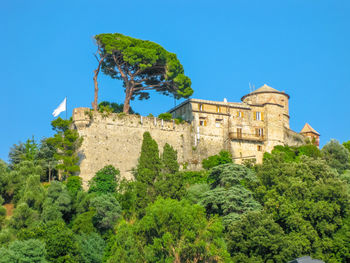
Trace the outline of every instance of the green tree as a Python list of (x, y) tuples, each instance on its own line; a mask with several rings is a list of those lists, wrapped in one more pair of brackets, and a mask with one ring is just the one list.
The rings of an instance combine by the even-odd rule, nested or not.
[(56, 148), (51, 144), (48, 144), (47, 140), (46, 138), (42, 139), (36, 157), (38, 162), (46, 171), (45, 178), (41, 178), (49, 181), (50, 182), (57, 173), (56, 167), (58, 163), (57, 159), (55, 157), (56, 152)]
[(167, 112), (168, 113), (162, 113), (158, 115), (158, 118), (166, 121), (170, 121), (174, 118), (172, 118), (172, 114)]
[(185, 181), (182, 173), (177, 173), (173, 174), (160, 174), (156, 181), (154, 185), (156, 194), (156, 196), (161, 196), (164, 198), (170, 198), (180, 200), (184, 197), (186, 193), (186, 189), (187, 185)]
[(116, 236), (110, 241), (112, 242), (110, 250), (106, 256), (106, 261), (109, 263), (133, 263), (144, 262), (143, 257), (143, 253), (142, 246), (139, 241), (136, 232), (136, 227), (123, 221), (116, 227)]
[(21, 198), (19, 202), (23, 202), (28, 204), (29, 207), (40, 212), (42, 211), (42, 206), (44, 202), (45, 196), (45, 190), (41, 184), (40, 181), (40, 176), (38, 175), (32, 175), (27, 178), (26, 183), (24, 187), (21, 192)]
[(121, 216), (121, 208), (119, 203), (113, 195), (109, 194), (105, 194), (97, 196), (91, 200), (91, 207), (93, 207), (96, 211), (96, 213), (93, 219), (93, 222), (97, 229), (101, 231), (102, 233), (108, 230), (113, 228), (113, 227), (117, 221)]
[(13, 170), (6, 175), (5, 179), (5, 189), (4, 198), (7, 202), (11, 200), (15, 203), (17, 203), (21, 197), (21, 190), (25, 185), (27, 178), (33, 175), (40, 177), (44, 172), (41, 166), (34, 163), (34, 161), (30, 161), (24, 160), (14, 166)]
[(348, 142), (343, 142), (343, 146), (350, 152), (350, 141), (346, 141)]
[(349, 262), (350, 260), (350, 217), (349, 215), (345, 218), (344, 218), (342, 227), (335, 233), (334, 238), (334, 258), (339, 262)]
[[(0, 194), (0, 230), (2, 229), (6, 216), (7, 212), (6, 208), (1, 205), (4, 203), (4, 199), (1, 196)], [(1, 241), (0, 244), (1, 246)]]
[[(253, 262), (260, 263), (269, 262), (284, 263), (292, 259), (289, 251), (287, 251), (289, 243), (287, 236), (284, 233), (282, 228), (275, 222), (271, 216), (261, 211), (252, 211), (242, 216), (241, 220), (237, 221), (233, 224), (229, 226), (229, 229), (226, 235), (228, 249), (233, 259), (233, 262)], [(305, 246), (305, 249), (300, 251), (301, 255), (308, 252)], [(295, 246), (300, 240), (295, 239), (293, 246)]]
[[(120, 104), (112, 102), (104, 101), (102, 101), (102, 102), (98, 104), (98, 110), (102, 107), (107, 107), (111, 108), (113, 113), (119, 113), (123, 112), (124, 104)], [(129, 113), (132, 114), (136, 114), (138, 115), (132, 108), (131, 106), (129, 109)]]
[(73, 263), (78, 262), (78, 249), (76, 241), (74, 234), (65, 224), (61, 219), (57, 221), (50, 221), (46, 223), (42, 223), (28, 229), (22, 230), (18, 233), (19, 240), (38, 239), (45, 243), (45, 247), (47, 252), (46, 259), (50, 262), (60, 263), (65, 262)]
[(223, 228), (220, 222), (217, 218), (206, 219), (205, 213), (203, 208), (197, 205), (192, 205), (186, 201), (181, 201), (159, 198), (147, 208), (145, 216), (134, 224), (123, 222), (119, 224), (116, 230), (116, 234), (108, 262), (112, 263), (117, 262), (225, 262), (229, 260), (229, 256), (227, 252), (222, 232)]
[(36, 158), (38, 151), (38, 144), (35, 142), (34, 137), (32, 139), (28, 139), (25, 143), (20, 142), (18, 145), (14, 144), (13, 147), (10, 148), (9, 157), (10, 162), (11, 166), (18, 164), (22, 161), (26, 160), (27, 161), (34, 161)]
[(42, 217), (44, 221), (55, 220), (54, 215), (60, 216), (60, 212), (66, 221), (69, 221), (72, 215), (72, 202), (71, 197), (66, 187), (63, 183), (57, 181), (53, 181), (50, 185), (47, 190), (47, 197), (44, 203), (43, 208), (43, 213)]
[(82, 191), (83, 190), (82, 185), (82, 178), (78, 176), (72, 176), (68, 178), (67, 179), (66, 186), (69, 193), (71, 194), (72, 198), (75, 198), (78, 192)]
[(320, 149), (314, 144), (307, 144), (305, 145), (304, 145), (297, 147), (297, 152), (298, 156), (306, 155), (307, 156), (314, 158), (318, 158), (322, 157), (322, 155)]
[(23, 160), (23, 156), (25, 155), (26, 150), (23, 142), (19, 142), (19, 144), (15, 144), (10, 148), (9, 155), (9, 159), (11, 166), (15, 165), (19, 163)]
[(0, 263), (46, 263), (49, 262), (45, 259), (46, 253), (45, 245), (39, 240), (34, 239), (30, 239), (25, 241), (18, 241), (11, 242), (8, 248), (0, 248)]
[(68, 177), (80, 171), (78, 163), (79, 162), (78, 149), (81, 146), (82, 140), (77, 131), (73, 129), (69, 129), (72, 123), (72, 120), (64, 120), (59, 117), (52, 122), (52, 127), (57, 133), (52, 137), (47, 139), (47, 144), (55, 148), (56, 150), (55, 157), (58, 162), (57, 169), (61, 170), (64, 177)]
[[(149, 132), (145, 132), (143, 135), (143, 140), (141, 148), (141, 154), (139, 159), (137, 168), (137, 172), (147, 169), (148, 170), (152, 173), (154, 177), (159, 174), (161, 167), (161, 161), (159, 157), (159, 151), (157, 142), (153, 139), (152, 138)], [(154, 178), (145, 178), (144, 180), (148, 182), (154, 181)], [(141, 180), (143, 179), (141, 178), (135, 178)]]
[(163, 168), (163, 172), (166, 173), (174, 174), (179, 171), (179, 165), (177, 161), (177, 152), (172, 146), (167, 143), (166, 143), (163, 148), (162, 158)]
[(210, 190), (203, 193), (199, 203), (205, 207), (208, 214), (217, 214), (223, 217), (223, 221), (225, 226), (231, 225), (235, 221), (239, 219), (241, 215), (250, 211), (260, 210), (261, 206), (258, 201), (255, 200), (251, 191), (245, 188), (257, 184), (258, 179), (255, 174), (249, 169), (247, 167), (230, 163), (217, 166), (212, 169), (208, 179), (211, 183), (210, 186)]
[(141, 152), (137, 167), (134, 172), (135, 182), (134, 189), (136, 197), (136, 204), (138, 212), (142, 215), (144, 209), (148, 204), (156, 199), (156, 190), (154, 185), (158, 178), (162, 167), (162, 163), (159, 154), (158, 146), (157, 141), (153, 140), (149, 132), (145, 132), (143, 135), (143, 140), (141, 148)]
[(9, 224), (13, 229), (18, 230), (22, 229), (23, 228), (27, 228), (33, 226), (38, 221), (39, 217), (38, 213), (34, 210), (29, 207), (27, 203), (20, 203), (16, 208), (14, 211), (13, 215), (10, 220)]
[(255, 189), (255, 195), (263, 205), (265, 210), (272, 215), (275, 222), (279, 224), (287, 235), (296, 235), (295, 240), (302, 240), (308, 253), (327, 262), (331, 262), (334, 253), (336, 249), (333, 241), (335, 233), (342, 227), (343, 218), (349, 214), (349, 194), (346, 183), (341, 179), (336, 171), (328, 166), (324, 160), (311, 158), (306, 156), (301, 156), (298, 162), (284, 162), (278, 154), (269, 159), (264, 160), (263, 165), (258, 167), (258, 175), (261, 185)]
[(224, 262), (228, 257), (222, 232), (223, 228), (219, 220), (213, 218), (208, 221), (205, 216), (203, 208), (197, 205), (192, 205), (185, 201), (179, 201), (168, 199), (158, 199), (155, 203), (149, 206), (144, 217), (140, 221), (137, 226), (137, 234), (143, 237), (144, 245), (145, 261), (189, 262)]
[(0, 159), (0, 197), (1, 195), (4, 199), (5, 198), (7, 185), (9, 178), (9, 173), (10, 171), (8, 165), (4, 161)]
[(95, 216), (97, 211), (91, 210), (78, 215), (77, 216), (73, 221), (72, 226), (73, 233), (74, 232), (78, 234), (84, 234), (82, 233), (88, 234), (94, 232), (96, 232), (96, 229), (93, 224), (93, 219)]
[(77, 259), (78, 249), (75, 240), (73, 232), (68, 228), (66, 226), (63, 221), (51, 221), (46, 223), (38, 233), (41, 238), (45, 243), (47, 252), (47, 258), (49, 262), (77, 262), (76, 257)]
[[(149, 90), (154, 90), (165, 95), (171, 94), (176, 98), (186, 98), (192, 95), (191, 82), (189, 78), (184, 75), (183, 67), (180, 63), (175, 54), (169, 52), (159, 45), (150, 41), (141, 40), (115, 33), (116, 34), (104, 34), (96, 35), (95, 38), (98, 46), (99, 62), (98, 68), (95, 72), (96, 79), (99, 70), (101, 66), (104, 73), (115, 79), (122, 80), (125, 91), (125, 98), (123, 111), (128, 114), (130, 106), (130, 101), (137, 97), (140, 99), (149, 99)], [(95, 81), (95, 100), (93, 104), (97, 110), (97, 96), (98, 88)]]
[(342, 145), (337, 141), (333, 139), (325, 145), (322, 149), (323, 157), (331, 167), (335, 168), (340, 174), (344, 172), (349, 166), (349, 151)]
[(92, 179), (90, 180), (89, 185), (89, 193), (92, 193), (105, 194), (112, 193), (110, 194), (116, 193), (118, 182), (120, 179), (120, 172), (117, 168), (116, 170), (112, 165), (108, 165), (98, 171)]
[(103, 255), (104, 254), (105, 242), (97, 233), (91, 233), (89, 234), (83, 234), (76, 237), (77, 243), (78, 248), (81, 259), (81, 262), (88, 263), (102, 263)]
[(187, 189), (185, 198), (191, 202), (191, 203), (196, 204), (200, 202), (204, 194), (210, 190), (210, 186), (208, 184), (204, 183), (200, 184), (194, 184), (188, 187)]
[(232, 163), (232, 156), (230, 153), (230, 152), (222, 150), (223, 151), (220, 151), (218, 155), (214, 155), (207, 158), (202, 161), (202, 167), (207, 170), (219, 165), (228, 163)]

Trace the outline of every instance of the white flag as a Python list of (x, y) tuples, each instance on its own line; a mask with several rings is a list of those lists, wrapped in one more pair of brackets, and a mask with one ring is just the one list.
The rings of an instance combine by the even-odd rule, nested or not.
[(66, 111), (66, 97), (59, 106), (53, 111), (52, 115), (55, 117), (57, 117), (61, 112)]

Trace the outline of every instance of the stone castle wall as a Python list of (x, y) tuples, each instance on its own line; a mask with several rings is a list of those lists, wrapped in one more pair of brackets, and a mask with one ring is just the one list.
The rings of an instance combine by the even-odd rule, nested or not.
[(100, 169), (107, 165), (111, 164), (120, 170), (122, 177), (132, 179), (132, 170), (136, 165), (140, 154), (143, 137), (143, 133), (148, 131), (158, 144), (161, 152), (165, 143), (171, 144), (178, 153), (178, 159), (179, 163), (186, 163), (192, 169), (200, 168), (202, 159), (210, 155), (218, 153), (222, 148), (222, 140), (219, 144), (215, 141), (208, 144), (210, 151), (205, 147), (195, 147), (195, 143), (194, 139), (192, 126), (188, 123), (178, 124), (172, 121), (163, 121), (157, 118), (151, 117), (144, 117), (136, 115), (112, 114), (105, 116), (99, 113), (94, 113), (87, 108), (76, 108), (73, 112), (73, 118), (74, 124), (78, 132), (83, 138), (83, 142), (79, 152), (81, 158), (80, 167), (81, 170), (80, 175), (83, 180), (84, 187), (86, 187), (89, 181), (95, 174)]
[[(265, 113), (265, 120), (253, 120), (252, 116), (255, 106), (246, 111), (246, 116), (242, 120), (236, 116), (236, 111), (229, 114), (209, 114), (198, 112), (193, 115), (191, 124), (187, 123), (177, 124), (173, 121), (166, 121), (153, 117), (145, 117), (137, 115), (129, 115), (112, 113), (107, 115), (92, 111), (88, 108), (76, 108), (73, 112), (74, 125), (78, 132), (83, 138), (83, 142), (79, 151), (80, 159), (80, 175), (83, 180), (84, 187), (87, 187), (89, 181), (97, 171), (107, 165), (112, 165), (119, 169), (123, 178), (132, 179), (132, 170), (137, 164), (141, 149), (144, 132), (148, 131), (157, 142), (161, 153), (165, 143), (171, 144), (178, 153), (178, 162), (193, 170), (201, 169), (202, 160), (218, 153), (223, 149), (230, 151), (237, 164), (246, 159), (254, 158), (259, 164), (262, 160), (263, 153), (272, 150), (275, 145), (287, 144), (292, 146), (304, 143), (303, 136), (288, 129), (284, 123), (282, 108), (278, 105), (266, 105), (256, 108)], [(254, 127), (263, 127), (266, 132), (263, 140), (245, 138), (245, 134), (254, 133)], [(237, 127), (243, 127), (243, 140), (230, 138), (230, 133), (235, 131)], [(198, 126), (201, 116), (206, 116), (207, 126)]]

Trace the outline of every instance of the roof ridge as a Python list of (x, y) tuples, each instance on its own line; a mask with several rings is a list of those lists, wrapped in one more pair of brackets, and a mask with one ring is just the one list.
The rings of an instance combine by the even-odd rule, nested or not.
[(320, 135), (316, 130), (311, 127), (312, 126), (307, 123), (305, 123), (305, 124), (301, 131), (299, 132), (301, 133), (305, 133), (310, 132), (314, 133), (318, 135)]

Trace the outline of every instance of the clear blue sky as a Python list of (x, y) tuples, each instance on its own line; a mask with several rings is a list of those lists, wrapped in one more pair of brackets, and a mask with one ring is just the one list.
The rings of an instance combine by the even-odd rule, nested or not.
[[(162, 0), (119, 1), (59, 0), (42, 1), (30, 0), (1, 0), (0, 5), (0, 44), (1, 56), (0, 71), (1, 83), (0, 104), (2, 109), (0, 129), (0, 158), (6, 160), (10, 146), (33, 136), (37, 139), (53, 135), (51, 128), (52, 112), (64, 98), (68, 97), (69, 117), (74, 107), (89, 107), (93, 98), (93, 72), (97, 64), (92, 54), (97, 50), (92, 37), (100, 33), (117, 32), (138, 38), (151, 40), (162, 45), (168, 50), (177, 54), (193, 84), (195, 98), (218, 100), (225, 98), (237, 103), (243, 95), (249, 92), (249, 82), (257, 88), (265, 83), (279, 90), (283, 90), (291, 95), (290, 104), (291, 128), (299, 132), (306, 121), (322, 135), (321, 139), (322, 145), (333, 137), (341, 142), (350, 140), (350, 102), (350, 0), (279, 0), (271, 1), (254, 0), (207, 1), (183, 0), (172, 1)], [(132, 107), (143, 115), (156, 114), (166, 111), (173, 106), (173, 98), (152, 94), (150, 101), (132, 102)], [(100, 100), (122, 102), (124, 97), (121, 82), (100, 76)]]

